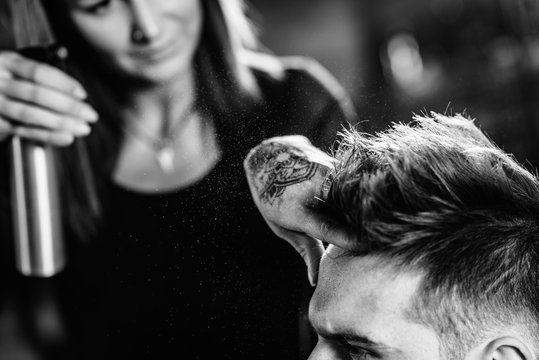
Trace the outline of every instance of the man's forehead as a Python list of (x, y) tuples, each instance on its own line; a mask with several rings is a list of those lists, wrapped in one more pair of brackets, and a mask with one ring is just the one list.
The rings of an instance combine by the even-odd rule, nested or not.
[[(392, 291), (395, 284), (408, 283), (413, 282), (418, 284), (423, 274), (419, 271), (406, 270), (397, 265), (397, 261), (386, 257), (371, 255), (357, 255), (336, 246), (330, 245), (322, 257), (320, 268), (320, 276), (319, 281), (323, 283), (319, 288), (332, 288), (333, 290), (346, 291), (358, 287), (362, 294), (366, 294), (370, 292), (374, 292), (378, 293), (386, 291)], [(380, 286), (384, 284), (392, 285), (387, 287)], [(412, 294), (413, 290), (408, 293)]]
[(314, 299), (330, 305), (335, 302), (341, 305), (347, 304), (349, 308), (359, 307), (371, 311), (383, 310), (385, 306), (392, 309), (402, 308), (406, 309), (422, 279), (422, 274), (418, 272), (403, 271), (386, 259), (373, 256), (356, 256), (336, 247), (330, 247), (323, 256), (321, 264), (318, 284)]
[(390, 345), (395, 341), (391, 337), (400, 337), (398, 333), (409, 325), (405, 314), (421, 281), (422, 277), (421, 273), (403, 272), (391, 263), (372, 256), (354, 256), (336, 248), (330, 248), (325, 254), (321, 264), (319, 280), (317, 288), (311, 302), (310, 313), (311, 321), (316, 329), (329, 335), (336, 335), (349, 334), (355, 331), (367, 335), (374, 340)]

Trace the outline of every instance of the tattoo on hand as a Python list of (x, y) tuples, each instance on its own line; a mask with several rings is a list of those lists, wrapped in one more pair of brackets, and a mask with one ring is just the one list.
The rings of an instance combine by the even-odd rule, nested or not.
[(303, 151), (293, 146), (272, 142), (261, 144), (250, 157), (248, 162), (248, 166), (251, 173), (261, 201), (271, 204), (285, 192), (286, 187), (309, 180), (314, 176), (319, 166), (317, 163), (309, 161)]

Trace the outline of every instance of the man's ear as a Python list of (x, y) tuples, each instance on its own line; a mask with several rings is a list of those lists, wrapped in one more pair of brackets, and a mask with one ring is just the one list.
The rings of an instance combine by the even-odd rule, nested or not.
[(488, 341), (472, 351), (471, 356), (467, 359), (474, 360), (536, 360), (536, 358), (528, 345), (524, 341), (512, 336), (504, 336)]

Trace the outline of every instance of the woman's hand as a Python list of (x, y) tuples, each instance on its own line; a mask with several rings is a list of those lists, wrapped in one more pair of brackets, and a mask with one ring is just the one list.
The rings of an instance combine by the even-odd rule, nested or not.
[(302, 136), (285, 136), (272, 138), (264, 141), (259, 145), (251, 150), (244, 162), (244, 166), (252, 195), (255, 202), (262, 215), (275, 234), (289, 242), (303, 258), (307, 266), (309, 280), (312, 285), (316, 284), (319, 262), (324, 250), (323, 242), (331, 243), (345, 248), (350, 247), (350, 237), (345, 230), (339, 227), (317, 210), (320, 206), (320, 198), (328, 171), (334, 167), (334, 159), (311, 144), (308, 139)]
[(26, 58), (17, 53), (3, 50), (0, 54), (0, 142), (12, 134), (54, 145), (63, 146), (71, 144), (76, 137), (86, 136), (90, 133), (89, 123), (97, 122), (98, 116), (94, 109), (84, 101), (86, 94), (80, 83), (62, 71), (49, 65)]

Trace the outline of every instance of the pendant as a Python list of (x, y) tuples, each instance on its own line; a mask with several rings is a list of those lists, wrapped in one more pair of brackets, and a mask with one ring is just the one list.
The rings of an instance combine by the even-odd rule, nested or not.
[(173, 149), (165, 146), (156, 151), (155, 156), (156, 159), (159, 166), (163, 172), (168, 173), (172, 171), (174, 167), (174, 159), (175, 153)]

